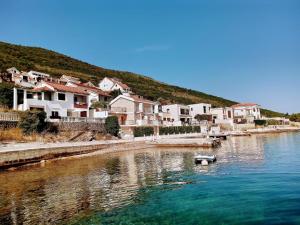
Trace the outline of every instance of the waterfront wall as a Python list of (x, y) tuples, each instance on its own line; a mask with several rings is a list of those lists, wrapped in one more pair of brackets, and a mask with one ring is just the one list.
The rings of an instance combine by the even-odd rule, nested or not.
[(7, 129), (16, 128), (18, 126), (18, 122), (16, 121), (0, 121), (0, 129), (5, 130), (3, 129)]
[(4, 151), (0, 151), (0, 169), (4, 169), (17, 166), (25, 165), (25, 164), (41, 162), (43, 160), (48, 160), (63, 157), (78, 155), (86, 154), (98, 151), (104, 151), (102, 152), (113, 151), (119, 151), (140, 149), (150, 147), (143, 142), (139, 143), (140, 142), (128, 143), (127, 141), (123, 141), (118, 143), (101, 143), (93, 142), (86, 144), (80, 144), (66, 145), (62, 147), (49, 146), (47, 147), (33, 149), (13, 150)]
[(105, 128), (103, 123), (93, 122), (58, 122), (53, 124), (57, 125), (59, 130), (62, 131), (96, 131), (101, 133), (105, 133)]

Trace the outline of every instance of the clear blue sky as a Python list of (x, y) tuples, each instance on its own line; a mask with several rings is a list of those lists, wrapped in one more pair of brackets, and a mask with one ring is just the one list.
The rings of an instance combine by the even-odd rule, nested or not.
[(97, 0), (93, 1), (59, 0), (5, 0), (0, 2), (0, 40), (13, 43), (48, 48), (102, 67), (124, 70), (143, 74), (165, 82), (202, 91), (241, 102), (256, 102), (267, 108), (284, 112), (300, 112), (300, 0), (294, 0), (150, 0)]

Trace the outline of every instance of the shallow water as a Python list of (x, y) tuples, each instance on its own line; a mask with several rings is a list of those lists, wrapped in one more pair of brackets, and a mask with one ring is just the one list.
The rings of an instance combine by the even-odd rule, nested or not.
[(217, 155), (218, 162), (207, 167), (198, 166), (194, 164), (193, 157), (195, 153), (209, 151), (201, 149), (186, 149), (182, 148), (152, 149), (137, 151), (132, 151), (55, 161), (46, 164), (0, 173), (0, 224), (300, 224), (300, 133), (284, 133), (273, 135), (256, 135), (249, 137), (234, 137), (222, 143), (222, 147), (210, 152)]

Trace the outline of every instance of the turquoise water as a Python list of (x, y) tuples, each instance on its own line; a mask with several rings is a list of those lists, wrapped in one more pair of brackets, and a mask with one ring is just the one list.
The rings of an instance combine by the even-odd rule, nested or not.
[[(208, 152), (202, 149), (155, 149), (96, 156), (86, 158), (54, 162), (43, 167), (30, 168), (18, 171), (0, 173), (0, 181), (6, 181), (0, 185), (0, 224), (7, 224), (19, 223), (30, 224), (46, 223), (53, 224), (300, 224), (300, 133), (288, 133), (290, 134), (264, 135), (231, 138), (223, 143), (222, 147), (211, 152), (218, 155), (218, 162), (207, 167), (198, 166), (194, 164), (193, 157), (196, 152)], [(21, 182), (28, 185), (18, 187)]]

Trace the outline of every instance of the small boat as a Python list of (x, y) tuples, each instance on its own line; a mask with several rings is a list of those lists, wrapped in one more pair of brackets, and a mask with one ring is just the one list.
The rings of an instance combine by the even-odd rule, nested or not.
[(217, 160), (216, 157), (216, 155), (203, 155), (199, 154), (194, 157), (195, 161), (195, 163), (200, 163), (205, 160), (209, 163), (214, 162)]

